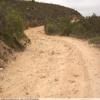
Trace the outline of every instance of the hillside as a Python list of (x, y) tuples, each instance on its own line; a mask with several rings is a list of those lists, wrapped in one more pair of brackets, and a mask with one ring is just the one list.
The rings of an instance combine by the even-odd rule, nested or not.
[(79, 18), (81, 17), (80, 13), (73, 9), (57, 5), (51, 4), (40, 3), (28, 1), (27, 2), (25, 1), (19, 1), (21, 2), (17, 1), (12, 1), (14, 2), (10, 2), (10, 5), (19, 10), (20, 13), (21, 11), (22, 15), (24, 15), (25, 20), (30, 27), (30, 25), (33, 26), (41, 25), (45, 24), (45, 22), (49, 19), (56, 19), (60, 17), (68, 17), (73, 18), (71, 17), (77, 16)]
[(76, 11), (70, 8), (66, 8), (61, 6), (49, 4), (40, 3), (28, 1), (26, 2), (27, 1), (10, 0), (0, 0), (0, 33), (0, 66), (1, 69), (4, 65), (5, 61), (6, 58), (6, 62), (9, 59), (11, 54), (8, 49), (9, 48), (12, 53), (13, 50), (11, 49), (18, 50), (19, 50), (23, 48), (25, 43), (26, 42), (29, 42), (29, 40), (27, 41), (27, 37), (24, 34), (24, 29), (26, 29), (28, 27), (41, 25), (45, 24), (45, 22), (49, 19), (56, 19), (60, 17), (70, 17), (70, 18), (74, 16), (80, 17), (81, 15)]

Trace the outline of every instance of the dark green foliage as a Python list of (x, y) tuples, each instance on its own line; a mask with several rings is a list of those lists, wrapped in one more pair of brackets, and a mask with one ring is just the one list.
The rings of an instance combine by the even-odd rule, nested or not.
[(50, 35), (56, 35), (56, 33), (59, 33), (59, 28), (57, 27), (58, 26), (52, 23), (50, 23), (45, 26), (46, 28), (46, 33)]
[(48, 21), (45, 25), (46, 29), (46, 33), (49, 35), (56, 35), (69, 36), (72, 30), (72, 24), (70, 22), (70, 18), (64, 17), (60, 17), (55, 20), (52, 20)]
[(73, 34), (77, 36), (82, 36), (80, 37), (84, 36), (86, 38), (90, 38), (100, 36), (100, 17), (94, 16), (90, 16), (92, 17), (88, 17), (80, 19), (80, 21), (76, 23), (74, 23), (73, 32)]
[(99, 44), (100, 47), (100, 36), (92, 38), (88, 41), (91, 43)]
[(17, 38), (21, 38), (23, 34), (23, 27), (24, 29), (23, 24), (23, 20), (21, 16), (19, 15), (17, 11), (10, 9), (7, 11), (7, 13), (5, 17), (6, 24), (5, 27), (5, 33), (9, 33), (8, 32), (10, 33)]
[(81, 18), (77, 21), (73, 23), (72, 23), (70, 18), (62, 17), (58, 18), (55, 22), (55, 20), (51, 20), (46, 23), (45, 25), (46, 29), (46, 33), (49, 35), (56, 35), (54, 34), (64, 36), (70, 36), (68, 35), (74, 36), (79, 38), (83, 38), (90, 39), (92, 43), (100, 44), (100, 17), (98, 17), (95, 15), (96, 16), (92, 15), (94, 16), (84, 18), (84, 17)]
[(56, 35), (60, 34), (60, 29), (58, 24), (57, 21), (52, 20), (48, 20), (45, 25), (45, 28), (46, 34), (51, 35)]
[(32, 0), (32, 2), (35, 2), (35, 0)]
[[(6, 42), (5, 43), (11, 47), (15, 48), (19, 48), (15, 46), (21, 46), (20, 41), (24, 36), (25, 38), (23, 30), (28, 27), (41, 25), (45, 24), (48, 19), (51, 19), (56, 20), (57, 18), (65, 16), (70, 17), (74, 15), (78, 15), (76, 16), (81, 17), (81, 15), (76, 11), (72, 9), (59, 6), (55, 5), (39, 3), (34, 2), (34, 0), (30, 1), (27, 1), (27, 2), (23, 0), (0, 0), (0, 39), (1, 39)], [(55, 31), (59, 32), (60, 30), (59, 28), (58, 30), (59, 24), (56, 26), (56, 23), (53, 27), (55, 27), (53, 31), (52, 28), (52, 24), (48, 25), (48, 27), (51, 27), (49, 31), (51, 31), (50, 33), (54, 31)]]
[(64, 18), (60, 18), (59, 23), (61, 30), (62, 35), (61, 33), (61, 35), (65, 36), (69, 36), (72, 30), (72, 23), (70, 21), (71, 19), (66, 17)]
[[(9, 46), (16, 49), (19, 48), (21, 48), (21, 44), (19, 42), (23, 37), (24, 35), (24, 27), (23, 18), (17, 10), (12, 7), (10, 7), (8, 2), (4, 1), (0, 1), (0, 37), (2, 37), (1, 39)], [(20, 44), (20, 46), (18, 45)]]

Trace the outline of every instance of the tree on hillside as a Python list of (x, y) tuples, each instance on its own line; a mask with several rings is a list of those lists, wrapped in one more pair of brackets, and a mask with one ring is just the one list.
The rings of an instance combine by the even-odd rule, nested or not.
[(35, 0), (32, 0), (32, 2), (35, 2)]

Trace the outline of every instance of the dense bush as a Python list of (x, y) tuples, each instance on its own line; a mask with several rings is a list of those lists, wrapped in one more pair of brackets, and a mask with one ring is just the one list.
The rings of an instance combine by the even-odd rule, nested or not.
[[(5, 2), (3, 1), (1, 2), (0, 3), (0, 37), (2, 37), (3, 41), (9, 46), (13, 48), (18, 48), (18, 47), (22, 48), (23, 47), (20, 43), (19, 41), (24, 37), (25, 37), (24, 32), (24, 23), (23, 18), (19, 12), (15, 9), (9, 6), (8, 7), (6, 0)], [(5, 10), (4, 8), (5, 6)]]
[(76, 23), (73, 24), (73, 35), (81, 37), (90, 38), (91, 38), (95, 37), (100, 36), (100, 17), (94, 16), (93, 14), (93, 16), (80, 19), (80, 21)]
[(46, 34), (51, 35), (56, 35), (60, 34), (60, 30), (59, 26), (55, 21), (51, 20), (47, 21), (47, 23), (45, 24), (45, 28)]
[(86, 20), (82, 20), (85, 22), (81, 22), (88, 32), (91, 33), (91, 36), (95, 36), (100, 35), (100, 18), (96, 16), (93, 15), (92, 17), (88, 17), (84, 19)]
[[(100, 44), (100, 35), (99, 37), (95, 37), (90, 39), (89, 42), (91, 43)], [(100, 45), (99, 44), (99, 46), (100, 46)]]
[(72, 31), (73, 25), (70, 21), (70, 18), (66, 18), (68, 17), (64, 18), (60, 18), (59, 21), (61, 23), (59, 23), (61, 31), (61, 35), (65, 36), (69, 36)]
[(51, 20), (47, 21), (47, 23), (45, 25), (45, 29), (47, 34), (50, 35), (60, 35), (69, 36), (69, 32), (70, 34), (72, 29), (72, 24), (70, 23), (70, 19), (62, 17), (58, 18), (56, 19), (58, 20)]
[(94, 15), (90, 17), (85, 17), (87, 18), (83, 17), (78, 20), (80, 21), (77, 21), (73, 23), (72, 24), (70, 17), (69, 19), (64, 17), (65, 18), (61, 18), (61, 17), (56, 20), (48, 21), (45, 26), (46, 28), (46, 33), (50, 35), (56, 35), (54, 34), (58, 35), (69, 36), (71, 33), (71, 36), (73, 36), (81, 38), (85, 38), (89, 39), (92, 38), (91, 42), (92, 41), (99, 44), (100, 42), (100, 17), (98, 17), (95, 15)]

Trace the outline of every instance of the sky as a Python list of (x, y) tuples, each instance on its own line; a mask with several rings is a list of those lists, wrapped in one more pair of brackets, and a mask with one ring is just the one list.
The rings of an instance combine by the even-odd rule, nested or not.
[(100, 0), (37, 0), (35, 1), (41, 2), (50, 3), (62, 5), (68, 7), (73, 8), (78, 11), (84, 16), (91, 16), (94, 12), (95, 14), (100, 16)]

